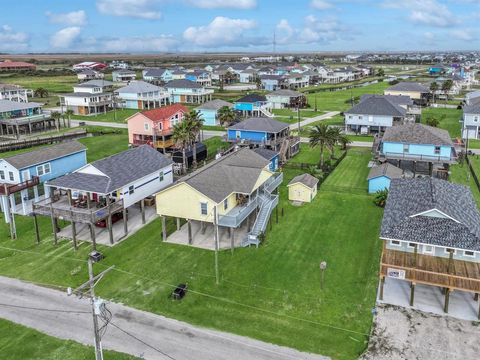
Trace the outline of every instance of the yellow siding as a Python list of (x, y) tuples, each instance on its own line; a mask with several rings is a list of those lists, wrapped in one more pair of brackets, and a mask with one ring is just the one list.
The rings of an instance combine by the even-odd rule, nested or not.
[(271, 171), (264, 169), (263, 169), (256, 183), (252, 192), (259, 188), (262, 184), (266, 182), (273, 174)]
[(311, 189), (304, 185), (300, 183), (295, 183), (297, 184), (293, 184), (288, 187), (289, 195), (289, 200), (293, 201), (310, 202), (311, 202), (316, 195), (317, 191), (316, 186), (312, 189)]
[(224, 202), (220, 203), (218, 207), (218, 211), (219, 215), (223, 215), (227, 213), (231, 210), (236, 206), (236, 195), (235, 193), (231, 193), (226, 199), (228, 202), (228, 207), (225, 211), (224, 206)]
[(418, 92), (399, 91), (393, 91), (385, 90), (384, 93), (386, 95), (401, 95), (408, 96), (412, 99), (419, 99), (421, 98), (421, 94)]
[[(156, 195), (157, 213), (161, 216), (168, 216), (209, 222), (213, 222), (213, 210), (214, 202), (185, 183), (181, 183), (160, 192)], [(200, 205), (201, 201), (207, 203), (208, 215), (202, 215)]]

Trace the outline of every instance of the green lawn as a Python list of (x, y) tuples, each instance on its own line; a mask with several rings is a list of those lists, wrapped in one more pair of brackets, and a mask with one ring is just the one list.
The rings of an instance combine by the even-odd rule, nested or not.
[(354, 88), (346, 90), (334, 91), (322, 91), (315, 94), (308, 94), (307, 96), (308, 102), (312, 108), (315, 102), (315, 96), (317, 103), (317, 109), (320, 111), (343, 111), (348, 110), (351, 106), (350, 99), (352, 98), (358, 97), (364, 94), (382, 94), (385, 89), (390, 86), (387, 81), (366, 86)]
[(461, 124), (459, 121), (462, 116), (462, 110), (444, 108), (438, 107), (440, 108), (424, 108), (422, 111), (421, 122), (425, 123), (427, 119), (432, 117), (438, 119), (440, 122), (438, 127), (447, 130), (452, 138), (459, 137), (461, 136)]
[[(287, 199), (287, 183), (301, 171), (286, 169), (284, 183), (280, 188), (279, 223), (272, 218), (273, 227), (267, 231), (267, 238), (260, 248), (246, 248), (219, 252), (220, 285), (214, 285), (214, 253), (210, 251), (165, 243), (161, 242), (161, 222), (156, 220), (113, 248), (98, 246), (106, 256), (105, 260), (95, 265), (95, 272), (115, 263), (116, 267), (96, 287), (99, 296), (139, 308), (207, 327), (227, 331), (302, 350), (324, 354), (335, 359), (356, 359), (366, 346), (372, 321), (371, 309), (375, 304), (380, 246), (378, 234), (382, 211), (373, 205), (371, 197), (366, 194), (366, 176), (370, 152), (352, 150), (332, 174), (311, 204), (298, 207), (291, 205)], [(34, 232), (31, 218), (16, 216), (19, 239), (13, 241), (8, 238), (8, 226), (0, 222), (0, 274), (60, 287), (77, 286), (87, 279), (86, 258), (91, 246), (83, 242), (75, 253), (70, 243), (61, 240), (58, 246), (53, 246), (50, 219), (40, 217), (41, 245), (34, 245)], [(189, 284), (190, 291), (181, 302), (173, 302), (167, 298), (173, 286), (183, 281)], [(302, 152), (298, 155), (318, 162), (318, 149), (310, 149), (302, 143)], [(320, 289), (319, 263), (322, 259), (328, 262), (324, 288)], [(101, 145), (90, 143), (89, 152), (103, 150)], [(169, 224), (169, 232), (173, 231), (174, 224), (172, 220)], [(90, 154), (88, 158), (99, 158), (98, 154)], [(357, 191), (360, 186), (364, 187), (363, 192)], [(96, 138), (85, 139), (93, 142)]]
[(117, 134), (108, 134), (100, 135), (79, 139), (79, 141), (87, 147), (87, 161), (92, 162), (117, 153), (128, 149), (128, 135), (125, 130)]
[[(305, 163), (315, 165), (319, 164), (320, 158), (320, 152), (319, 147), (313, 147), (315, 148), (310, 147), (308, 143), (300, 143), (300, 152), (291, 159), (289, 161), (292, 163)], [(328, 148), (324, 148), (324, 157), (326, 161), (330, 156), (330, 152)], [(335, 153), (336, 157), (340, 157), (342, 150), (337, 147), (335, 149)]]
[[(292, 121), (296, 121), (297, 119), (297, 111), (289, 109), (273, 109), (272, 112), (274, 115), (278, 115), (292, 117)], [(325, 114), (322, 112), (311, 110), (300, 110), (300, 117), (303, 118), (309, 118), (321, 115)]]
[(107, 113), (90, 116), (74, 115), (72, 119), (89, 121), (115, 122), (118, 123), (124, 123), (126, 119), (141, 110), (135, 109), (118, 109), (120, 110), (105, 112)]
[(471, 189), (473, 196), (476, 201), (478, 207), (480, 208), (480, 193), (477, 187), (469, 170), (468, 166), (465, 162), (463, 165), (457, 164), (450, 166), (450, 172), (449, 181), (460, 184), (465, 185)]
[(228, 142), (224, 141), (222, 137), (218, 136), (217, 136), (204, 140), (203, 142), (207, 147), (208, 160), (209, 159), (213, 159), (218, 152), (218, 151), (227, 149), (230, 145)]
[(60, 76), (28, 76), (20, 75), (18, 76), (0, 77), (0, 82), (16, 84), (25, 87), (25, 88), (34, 90), (38, 88), (43, 88), (47, 89), (51, 93), (67, 93), (73, 91), (73, 85), (77, 84), (78, 82), (76, 75)]
[(373, 136), (369, 135), (347, 135), (348, 138), (353, 142), (353, 141), (364, 142), (372, 142), (372, 144), (374, 140)]
[[(0, 319), (0, 348), (4, 359), (13, 360), (35, 359), (40, 360), (60, 359), (64, 360), (93, 359), (95, 358), (93, 347), (86, 346), (73, 341), (58, 339), (30, 328), (2, 319)], [(105, 359), (119, 360), (126, 359), (137, 359), (126, 354), (104, 350), (103, 354)]]

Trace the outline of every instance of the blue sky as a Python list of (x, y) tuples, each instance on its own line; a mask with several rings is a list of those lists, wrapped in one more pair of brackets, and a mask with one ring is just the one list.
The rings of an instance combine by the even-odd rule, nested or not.
[(0, 14), (0, 52), (161, 52), (170, 51), (193, 52), (236, 51), (271, 51), (274, 32), (277, 40), (277, 51), (386, 51), (409, 50), (474, 50), (480, 47), (480, 0), (90, 0), (76, 1), (54, 0), (18, 0), (2, 6)]

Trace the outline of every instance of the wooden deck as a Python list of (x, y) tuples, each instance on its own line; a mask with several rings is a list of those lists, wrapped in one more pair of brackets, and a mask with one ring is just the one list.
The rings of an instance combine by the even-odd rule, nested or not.
[(436, 257), (427, 255), (402, 252), (384, 248), (382, 255), (380, 274), (381, 278), (388, 277), (388, 269), (395, 270), (405, 270), (405, 280), (414, 283), (419, 283), (447, 288), (451, 290), (459, 290), (480, 293), (480, 263)]

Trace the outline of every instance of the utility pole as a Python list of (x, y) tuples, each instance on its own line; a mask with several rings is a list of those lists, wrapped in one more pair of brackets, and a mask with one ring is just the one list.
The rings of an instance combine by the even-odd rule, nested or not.
[(301, 125), (300, 124), (300, 108), (298, 104), (296, 105), (298, 105), (297, 108), (297, 112), (298, 128), (298, 136), (300, 136)]
[(218, 229), (217, 208), (215, 204), (214, 207), (213, 211), (214, 221), (214, 230), (215, 250), (215, 271), (216, 285), (220, 284), (219, 283), (219, 269), (218, 256), (219, 246)]
[(85, 294), (82, 292), (88, 288), (89, 295), (92, 309), (92, 313), (94, 332), (95, 360), (103, 360), (103, 352), (101, 344), (101, 339), (100, 330), (98, 324), (98, 317), (100, 314), (100, 310), (103, 304), (103, 300), (95, 298), (94, 286), (102, 279), (105, 274), (114, 268), (114, 266), (110, 267), (98, 274), (99, 275), (94, 276), (92, 259), (90, 257), (88, 260), (88, 266), (89, 280), (74, 290), (70, 288), (67, 289), (67, 294), (69, 295), (73, 294), (77, 295), (81, 297)]

